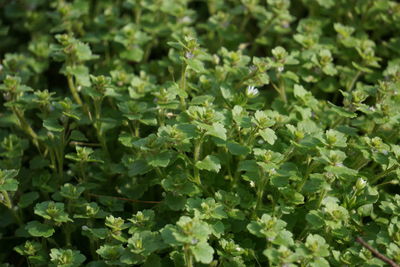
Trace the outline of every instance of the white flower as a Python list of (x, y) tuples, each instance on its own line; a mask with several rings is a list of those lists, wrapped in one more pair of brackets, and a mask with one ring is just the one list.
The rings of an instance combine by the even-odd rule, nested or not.
[(85, 225), (83, 225), (82, 228), (83, 231), (85, 231), (89, 230), (89, 227)]
[(241, 248), (240, 247), (236, 247), (236, 251), (239, 251), (237, 252), (241, 251)]
[(192, 21), (190, 17), (188, 16), (184, 16), (181, 20), (182, 23), (191, 23)]
[(255, 186), (255, 185), (254, 181), (250, 181), (250, 185), (253, 189)]
[(3, 66), (4, 65), (0, 64), (0, 73), (3, 69)]
[(284, 67), (282, 66), (280, 66), (277, 68), (278, 72), (283, 72), (284, 71)]
[(185, 51), (185, 56), (187, 59), (191, 59), (194, 58), (194, 54), (188, 51), (186, 53)]
[(246, 90), (246, 95), (251, 98), (257, 96), (259, 94), (259, 90), (253, 86), (251, 86), (249, 85)]

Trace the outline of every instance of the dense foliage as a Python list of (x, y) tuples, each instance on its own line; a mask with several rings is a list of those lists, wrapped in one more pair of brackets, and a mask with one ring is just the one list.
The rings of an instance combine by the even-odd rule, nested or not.
[(0, 200), (0, 266), (189, 266), (385, 266), (384, 262), (355, 240), (360, 237), (387, 258), (400, 262), (400, 147), (399, 142), (400, 120), (400, 3), (387, 0), (217, 0), (200, 1), (180, 0), (18, 0), (0, 0), (0, 89), (2, 94), (0, 113)]

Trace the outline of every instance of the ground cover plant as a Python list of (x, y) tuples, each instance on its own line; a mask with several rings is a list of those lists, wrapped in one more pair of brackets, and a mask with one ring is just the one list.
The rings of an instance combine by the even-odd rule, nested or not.
[(217, 0), (201, 1), (179, 0), (54, 0), (0, 0), (0, 90), (2, 94), (0, 112), (0, 266), (188, 266), (397, 266), (400, 261), (400, 195), (399, 191), (400, 129), (400, 3), (387, 0)]

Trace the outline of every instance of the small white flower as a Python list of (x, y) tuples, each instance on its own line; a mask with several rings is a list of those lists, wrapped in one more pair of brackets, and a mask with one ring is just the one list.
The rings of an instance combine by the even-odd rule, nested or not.
[(167, 112), (169, 113), (166, 113), (166, 117), (170, 118), (175, 116), (175, 114), (171, 112)]
[(79, 85), (77, 88), (77, 91), (80, 92), (82, 88), (83, 87)]
[(191, 241), (192, 245), (194, 245), (198, 243), (198, 240), (195, 238), (194, 237)]
[(277, 68), (278, 72), (283, 72), (284, 71), (284, 67), (282, 66), (281, 66)]
[(85, 231), (89, 230), (89, 227), (85, 225), (83, 225), (82, 228), (83, 231)]
[(191, 23), (192, 21), (190, 17), (188, 16), (184, 16), (181, 20), (182, 23)]
[(388, 151), (387, 150), (383, 150), (382, 152), (384, 155), (388, 155)]
[(290, 26), (291, 25), (287, 22), (284, 22), (280, 25), (284, 28), (289, 28)]
[(335, 166), (339, 167), (343, 167), (344, 166), (343, 163), (339, 162), (334, 164), (336, 165)]
[(246, 95), (251, 98), (251, 97), (255, 97), (256, 96), (259, 94), (259, 90), (253, 86), (248, 86), (246, 90)]
[(3, 66), (4, 65), (0, 64), (0, 73), (3, 69)]
[(356, 182), (356, 186), (355, 186), (357, 190), (360, 190), (364, 189), (367, 184), (367, 181), (360, 177), (361, 178), (358, 178)]
[(257, 70), (257, 66), (253, 65), (252, 64), (249, 68), (249, 71), (252, 72), (256, 71)]
[(194, 54), (188, 51), (186, 53), (185, 51), (185, 56), (187, 59), (191, 59), (194, 58)]
[(250, 181), (250, 185), (253, 189), (255, 186), (255, 185), (254, 181)]
[(259, 139), (258, 141), (258, 145), (259, 143), (260, 145), (265, 143), (264, 142), (262, 139)]
[(374, 112), (376, 110), (375, 107), (372, 106), (368, 108), (370, 112), (371, 111)]

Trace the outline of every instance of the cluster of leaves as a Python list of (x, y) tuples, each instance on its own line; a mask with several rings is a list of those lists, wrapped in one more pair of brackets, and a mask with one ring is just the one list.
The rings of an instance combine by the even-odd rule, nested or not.
[(355, 240), (358, 236), (387, 257), (400, 263), (400, 149), (398, 133), (400, 129), (400, 3), (388, 0), (217, 0), (201, 1), (179, 0), (54, 0), (0, 0), (0, 90), (2, 94), (0, 113), (0, 256), (1, 266), (208, 266), (384, 266), (383, 262)]

